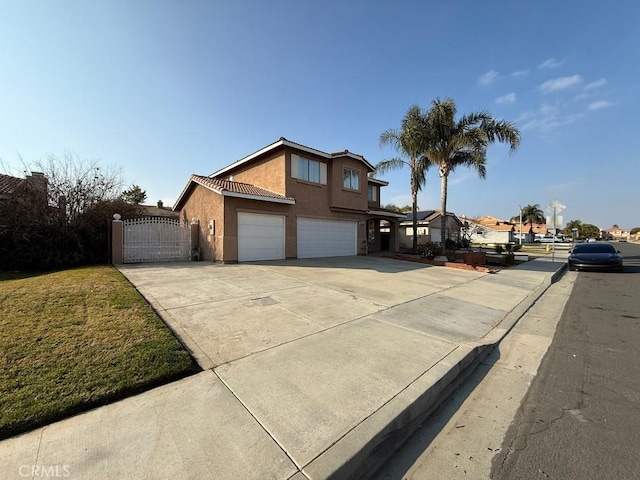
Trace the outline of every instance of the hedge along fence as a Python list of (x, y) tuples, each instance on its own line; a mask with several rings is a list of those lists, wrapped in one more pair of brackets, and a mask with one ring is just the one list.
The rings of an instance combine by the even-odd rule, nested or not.
[(60, 212), (55, 208), (37, 209), (27, 203), (0, 201), (0, 270), (45, 270), (60, 269), (75, 266), (105, 263), (109, 261), (110, 248), (109, 239), (112, 215), (117, 212), (125, 218), (131, 218), (139, 215), (141, 208), (135, 205), (131, 205), (119, 200), (100, 201), (92, 207), (68, 222), (61, 218)]

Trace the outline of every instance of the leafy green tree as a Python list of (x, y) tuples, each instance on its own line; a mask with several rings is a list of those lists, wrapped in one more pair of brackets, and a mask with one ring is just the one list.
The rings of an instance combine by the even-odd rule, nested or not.
[(516, 151), (520, 143), (520, 133), (514, 123), (503, 120), (497, 120), (485, 111), (474, 112), (467, 114), (456, 120), (457, 109), (453, 99), (447, 98), (443, 100), (436, 98), (421, 124), (426, 124), (426, 140), (428, 144), (425, 160), (423, 155), (418, 156), (419, 160), (416, 177), (423, 176), (430, 165), (437, 167), (441, 182), (441, 243), (442, 253), (445, 254), (446, 226), (446, 211), (449, 174), (459, 167), (469, 167), (475, 169), (481, 178), (486, 178), (486, 154), (488, 146), (496, 142), (509, 144), (511, 154)]
[(580, 235), (580, 230), (582, 226), (583, 225), (581, 220), (572, 220), (567, 223), (567, 224), (563, 232), (566, 235), (572, 235), (573, 231), (573, 228), (578, 228), (577, 232), (579, 237)]
[[(544, 224), (546, 220), (544, 213), (539, 204), (533, 205), (527, 205), (522, 208), (522, 222), (525, 223)], [(521, 215), (519, 214), (511, 218), (511, 221), (519, 221)]]
[(413, 236), (412, 251), (417, 252), (417, 213), (418, 209), (417, 198), (418, 191), (422, 188), (425, 182), (425, 175), (428, 165), (425, 161), (425, 153), (427, 146), (425, 116), (419, 106), (413, 104), (403, 118), (399, 130), (389, 129), (381, 134), (379, 140), (380, 146), (392, 146), (401, 156), (379, 162), (375, 167), (377, 172), (383, 173), (408, 166), (410, 170), (410, 186), (412, 201), (412, 213)]
[(563, 231), (564, 234), (568, 235), (572, 235), (572, 229), (577, 227), (577, 237), (582, 238), (599, 238), (601, 234), (599, 227), (591, 224), (586, 224), (579, 220), (570, 220)]
[(412, 211), (412, 207), (411, 205), (407, 205), (400, 207), (394, 204), (388, 204), (383, 206), (383, 208), (394, 211), (398, 213), (408, 213)]
[(586, 238), (599, 238), (600, 236), (600, 231), (599, 227), (596, 226), (591, 224), (582, 224), (579, 231), (581, 237)]
[(137, 205), (142, 204), (146, 200), (147, 196), (146, 191), (142, 190), (138, 185), (132, 185), (130, 188), (123, 191), (121, 196), (123, 201), (130, 204)]
[(630, 230), (630, 234), (638, 234), (636, 233), (640, 232), (640, 227), (635, 227)]

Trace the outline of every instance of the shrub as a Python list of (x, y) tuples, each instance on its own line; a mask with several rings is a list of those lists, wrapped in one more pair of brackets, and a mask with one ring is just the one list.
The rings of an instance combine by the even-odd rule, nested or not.
[(110, 200), (99, 202), (74, 218), (71, 222), (66, 222), (55, 209), (47, 212), (34, 212), (29, 205), (16, 202), (0, 202), (0, 216), (3, 220), (0, 226), (0, 265), (2, 270), (51, 270), (107, 262), (109, 258), (109, 236), (110, 222), (114, 213), (120, 213), (123, 218), (131, 218), (140, 215), (140, 207), (128, 204), (120, 200)]
[(502, 245), (498, 244), (496, 244), (495, 247), (495, 252), (498, 254), (502, 254), (504, 251), (504, 247)]
[(439, 244), (432, 242), (426, 242), (418, 245), (418, 252), (422, 257), (427, 259), (432, 260), (437, 256), (440, 250)]
[(449, 238), (448, 237), (445, 241), (445, 250), (454, 250), (460, 245), (456, 241)]

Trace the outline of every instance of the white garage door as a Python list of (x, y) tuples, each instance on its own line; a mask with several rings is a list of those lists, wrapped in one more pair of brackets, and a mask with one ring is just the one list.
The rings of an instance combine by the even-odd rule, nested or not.
[(341, 221), (299, 218), (297, 222), (297, 254), (298, 258), (308, 258), (338, 256), (349, 256), (357, 254), (357, 222), (349, 221)]
[(277, 215), (242, 213), (238, 213), (238, 261), (251, 261), (285, 259), (285, 217)]

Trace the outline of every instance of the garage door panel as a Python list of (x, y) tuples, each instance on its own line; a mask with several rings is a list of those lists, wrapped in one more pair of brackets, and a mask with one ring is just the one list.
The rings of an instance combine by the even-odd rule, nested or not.
[(298, 253), (298, 258), (310, 258), (336, 256), (352, 256), (357, 254), (357, 222), (351, 221), (342, 221), (315, 219), (299, 218), (297, 223)]
[(276, 260), (285, 258), (285, 217), (277, 215), (245, 213), (238, 213), (238, 261)]

